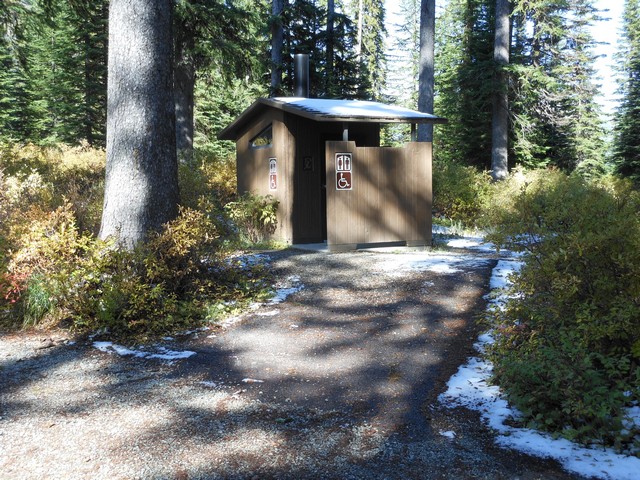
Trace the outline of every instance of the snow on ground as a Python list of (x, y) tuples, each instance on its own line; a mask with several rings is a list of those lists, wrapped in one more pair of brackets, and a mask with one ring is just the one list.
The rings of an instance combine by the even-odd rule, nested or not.
[(121, 356), (130, 356), (147, 359), (156, 359), (169, 361), (173, 361), (191, 357), (196, 354), (196, 352), (190, 351), (173, 351), (161, 346), (157, 346), (153, 347), (149, 350), (135, 349), (131, 349), (111, 342), (103, 341), (97, 341), (93, 343), (94, 347), (101, 351), (109, 353), (115, 353)]
[[(557, 460), (569, 471), (586, 476), (609, 480), (636, 480), (640, 478), (640, 458), (616, 454), (612, 449), (592, 449), (583, 447), (564, 439), (553, 439), (550, 435), (529, 429), (512, 427), (504, 423), (510, 419), (519, 417), (519, 412), (508, 404), (501, 394), (499, 387), (488, 384), (493, 366), (488, 360), (472, 356), (449, 381), (447, 391), (440, 396), (439, 400), (444, 404), (451, 407), (461, 406), (479, 411), (483, 419), (497, 434), (496, 442), (500, 447), (516, 449), (528, 454)], [(497, 293), (490, 302), (500, 307), (505, 302), (504, 289), (509, 283), (509, 276), (519, 270), (522, 262), (511, 260), (500, 260), (494, 269), (490, 285)], [(629, 410), (630, 420), (640, 425), (640, 406)], [(481, 337), (476, 345), (479, 351), (483, 352), (483, 346), (492, 341), (490, 334), (486, 334)]]
[[(488, 384), (493, 367), (491, 363), (479, 357), (473, 357), (468, 360), (449, 381), (447, 391), (440, 396), (440, 401), (451, 408), (461, 406), (479, 411), (485, 423), (497, 432), (496, 443), (502, 447), (515, 449), (531, 455), (556, 459), (569, 471), (606, 480), (636, 480), (640, 478), (640, 459), (617, 454), (610, 449), (589, 449), (563, 439), (553, 439), (550, 435), (529, 429), (512, 427), (504, 423), (510, 419), (519, 417), (519, 413), (502, 397), (499, 387)], [(445, 274), (454, 273), (465, 267), (489, 260), (462, 254), (441, 254), (426, 252), (412, 252), (405, 254), (377, 254), (382, 270), (391, 275), (414, 270), (435, 272)], [(505, 252), (509, 258), (499, 260), (493, 271), (490, 286), (494, 294), (490, 296), (490, 305), (501, 308), (506, 298), (504, 290), (509, 284), (509, 276), (521, 268), (522, 262), (513, 258), (512, 254)], [(94, 342), (94, 347), (105, 352), (114, 352), (120, 355), (130, 355), (141, 358), (175, 361), (196, 354), (189, 351), (172, 351), (160, 346), (144, 350), (131, 349), (108, 342)], [(253, 308), (276, 305), (286, 300), (288, 296), (304, 288), (299, 277), (291, 276), (277, 286), (273, 296), (266, 304), (255, 304)], [(491, 244), (486, 244), (479, 238), (468, 237), (448, 240), (449, 247), (476, 250), (480, 252), (496, 252)], [(477, 351), (482, 352), (485, 346), (492, 341), (492, 336), (488, 333), (481, 336), (476, 344)], [(629, 410), (630, 420), (640, 425), (640, 405)], [(277, 314), (278, 310), (270, 309), (261, 314), (268, 317)], [(440, 435), (453, 439), (456, 432), (442, 431)], [(261, 380), (245, 379), (244, 382), (258, 382)]]
[[(157, 359), (172, 362), (190, 357), (196, 354), (196, 352), (190, 351), (176, 351), (170, 350), (165, 347), (158, 345), (145, 348), (128, 348), (111, 342), (103, 341), (95, 341), (93, 344), (94, 348), (107, 353), (115, 353), (121, 356), (130, 356), (143, 359)], [(251, 310), (256, 310), (265, 305), (269, 306), (276, 305), (285, 301), (288, 296), (303, 289), (304, 286), (298, 276), (289, 276), (281, 283), (277, 284), (273, 295), (270, 300), (263, 304), (251, 304)], [(242, 265), (248, 265), (253, 266), (260, 262), (264, 261), (264, 256), (260, 255), (251, 255), (235, 259)], [(226, 319), (221, 325), (225, 329), (240, 320), (241, 317), (237, 316)], [(279, 310), (271, 310), (258, 313), (261, 316), (273, 316), (277, 314)], [(186, 332), (182, 332), (181, 337), (209, 329), (205, 326), (204, 328)], [(168, 341), (172, 341), (173, 337), (166, 337), (162, 339)]]
[(443, 254), (428, 252), (412, 252), (404, 254), (376, 254), (382, 270), (389, 274), (405, 274), (409, 271), (429, 271), (444, 274), (452, 274), (461, 271), (462, 269), (486, 263), (488, 259), (474, 257), (470, 255), (456, 254)]
[(293, 294), (298, 292), (304, 288), (304, 284), (302, 284), (300, 277), (294, 275), (288, 277), (280, 284), (276, 284), (276, 289), (273, 296), (267, 303), (269, 305), (273, 305), (281, 303), (285, 301), (287, 297)]

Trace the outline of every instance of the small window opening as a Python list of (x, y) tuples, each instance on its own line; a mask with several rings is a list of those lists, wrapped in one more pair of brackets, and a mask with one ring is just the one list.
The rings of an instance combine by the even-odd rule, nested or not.
[(268, 147), (272, 146), (272, 125), (270, 125), (264, 129), (254, 137), (250, 141), (250, 146), (254, 148), (259, 148)]

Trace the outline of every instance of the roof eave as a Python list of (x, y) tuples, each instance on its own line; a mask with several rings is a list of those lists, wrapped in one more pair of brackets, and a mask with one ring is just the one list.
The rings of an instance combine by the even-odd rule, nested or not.
[(308, 111), (293, 105), (269, 98), (259, 98), (250, 106), (235, 120), (228, 126), (217, 134), (217, 138), (221, 140), (237, 140), (238, 133), (247, 122), (261, 109), (267, 107), (272, 107), (297, 116), (320, 122), (370, 123), (387, 124), (391, 123), (402, 124), (443, 124), (449, 122), (446, 118), (434, 116), (426, 118), (422, 116), (418, 117), (378, 117), (374, 118), (363, 116), (351, 116), (329, 115)]
[(265, 105), (269, 105), (264, 98), (260, 98), (255, 101), (246, 109), (229, 125), (217, 134), (217, 138), (220, 140), (230, 140), (235, 141), (238, 137), (237, 133), (257, 112), (265, 107)]

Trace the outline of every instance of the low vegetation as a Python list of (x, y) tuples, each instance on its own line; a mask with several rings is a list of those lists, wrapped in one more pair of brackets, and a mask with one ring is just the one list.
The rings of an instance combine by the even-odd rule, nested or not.
[(627, 407), (640, 406), (640, 193), (630, 182), (613, 176), (569, 175), (553, 169), (516, 170), (503, 182), (492, 184), (488, 176), (475, 169), (453, 163), (434, 164), (434, 210), (436, 223), (452, 226), (457, 230), (478, 229), (485, 231), (487, 239), (498, 246), (523, 253), (524, 267), (514, 278), (506, 308), (492, 312), (488, 319), (496, 340), (490, 352), (494, 366), (494, 379), (508, 395), (510, 402), (522, 412), (521, 423), (577, 441), (613, 446), (622, 451), (640, 456), (640, 429), (631, 426), (625, 417)]
[(494, 190), (483, 221), (490, 230), (488, 238), (500, 246), (524, 253), (524, 266), (513, 282), (511, 297), (504, 310), (494, 312), (490, 319), (497, 339), (490, 353), (495, 366), (495, 379), (508, 393), (510, 401), (520, 409), (527, 424), (576, 440), (616, 446), (620, 450), (640, 454), (640, 430), (629, 426), (625, 419), (625, 408), (640, 403), (640, 194), (627, 182), (611, 177), (589, 180), (552, 170), (518, 172)]
[[(263, 239), (274, 228), (276, 203), (271, 199), (249, 196), (235, 198), (235, 172), (229, 160), (217, 165), (211, 158), (199, 158), (197, 166), (182, 167), (180, 180), (185, 194), (179, 217), (132, 252), (115, 249), (112, 244), (97, 239), (103, 193), (104, 151), (87, 148), (48, 148), (1, 145), (0, 150), (0, 320), (4, 328), (64, 326), (79, 332), (105, 332), (112, 337), (137, 341), (214, 321), (224, 312), (265, 296), (271, 288), (267, 273), (262, 267), (237, 261), (237, 251), (250, 245), (246, 239)], [(251, 218), (233, 222), (239, 211)]]

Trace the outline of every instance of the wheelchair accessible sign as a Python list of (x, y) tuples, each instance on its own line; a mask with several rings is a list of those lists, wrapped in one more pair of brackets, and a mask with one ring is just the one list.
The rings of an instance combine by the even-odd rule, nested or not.
[(336, 190), (352, 190), (352, 153), (335, 153), (336, 179)]

